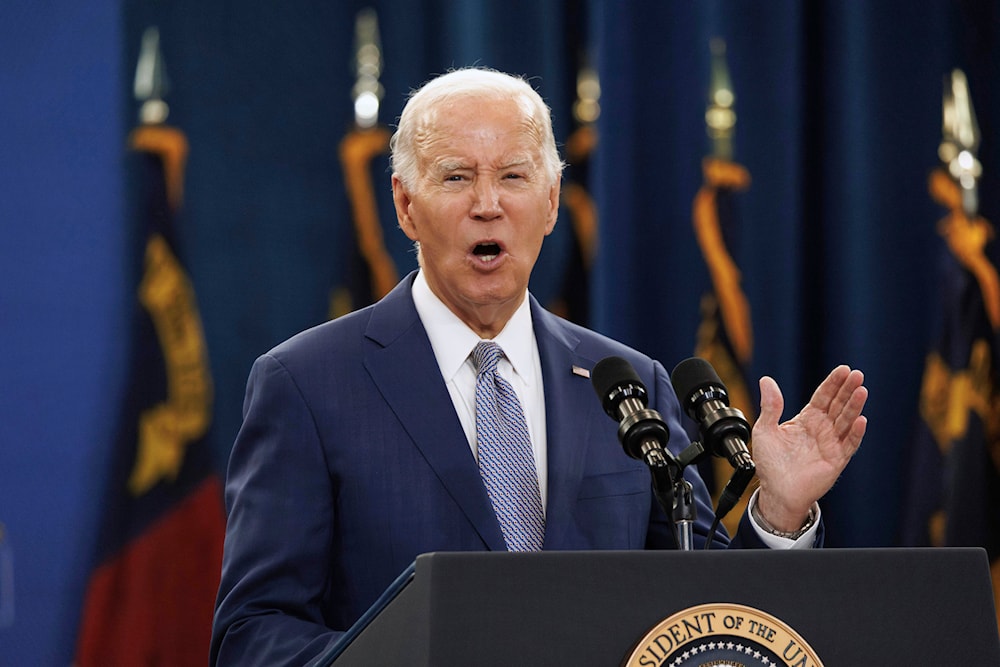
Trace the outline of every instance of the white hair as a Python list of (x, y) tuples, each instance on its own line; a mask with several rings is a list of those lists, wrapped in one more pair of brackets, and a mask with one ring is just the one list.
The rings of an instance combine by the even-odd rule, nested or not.
[(559, 156), (554, 137), (550, 110), (541, 97), (524, 79), (491, 69), (476, 67), (454, 70), (433, 79), (411, 94), (401, 114), (396, 131), (390, 141), (392, 172), (399, 177), (405, 187), (409, 189), (414, 187), (420, 175), (420, 151), (433, 137), (437, 109), (444, 102), (463, 97), (503, 100), (512, 99), (518, 103), (537, 138), (542, 155), (543, 168), (551, 183), (555, 183), (564, 166)]

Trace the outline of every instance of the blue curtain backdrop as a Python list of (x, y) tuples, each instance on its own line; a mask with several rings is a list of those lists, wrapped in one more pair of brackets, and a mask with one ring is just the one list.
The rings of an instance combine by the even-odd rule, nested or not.
[[(158, 25), (169, 80), (170, 123), (186, 132), (191, 145), (179, 242), (198, 295), (215, 383), (215, 411), (210, 444), (220, 473), (239, 424), (244, 385), (253, 358), (288, 336), (328, 318), (330, 290), (346, 279), (353, 245), (351, 214), (337, 147), (352, 126), (354, 16), (366, 6), (376, 10), (381, 30), (384, 96), (380, 121), (391, 126), (411, 88), (452, 67), (479, 64), (529, 76), (554, 110), (556, 138), (563, 143), (575, 128), (571, 110), (579, 65), (589, 61), (601, 76), (599, 143), (590, 160), (588, 188), (598, 207), (600, 245), (591, 282), (591, 326), (660, 358), (668, 368), (692, 353), (708, 275), (691, 226), (691, 207), (709, 145), (704, 129), (712, 36), (725, 38), (738, 115), (734, 158), (752, 173), (751, 189), (735, 196), (741, 226), (733, 251), (751, 305), (756, 339), (750, 376), (773, 375), (784, 390), (789, 417), (835, 363), (863, 368), (870, 388), (869, 433), (863, 448), (823, 505), (832, 546), (894, 545), (923, 364), (935, 323), (936, 268), (947, 251), (934, 226), (943, 213), (927, 194), (927, 175), (937, 165), (943, 79), (954, 66), (966, 69), (982, 132), (982, 214), (1000, 221), (996, 128), (1000, 111), (992, 86), (1000, 77), (1000, 29), (995, 2), (949, 1), (911, 2), (621, 2), (529, 0), (231, 2), (224, 0), (104, 0), (93, 4), (8, 2), (0, 10), (0, 214), (6, 240), (0, 244), (0, 339), (3, 388), (0, 403), (0, 554), (13, 553), (14, 597), (0, 579), (0, 663), (69, 664), (101, 509), (98, 505), (124, 376), (125, 305), (133, 296), (125, 240), (136, 231), (126, 216), (124, 146), (139, 107), (131, 98), (131, 81), (144, 28)], [(541, 257), (531, 289), (546, 304), (555, 298), (573, 246), (565, 214)], [(415, 265), (409, 243), (395, 225), (384, 155), (371, 168), (386, 245), (401, 274)]]

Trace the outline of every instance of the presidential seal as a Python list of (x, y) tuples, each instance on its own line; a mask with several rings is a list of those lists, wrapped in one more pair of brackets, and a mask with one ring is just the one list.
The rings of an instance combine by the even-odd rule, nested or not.
[(645, 635), (622, 665), (626, 667), (822, 667), (822, 663), (813, 650), (794, 630), (775, 617), (751, 607), (727, 603), (713, 603), (687, 608), (660, 622)]

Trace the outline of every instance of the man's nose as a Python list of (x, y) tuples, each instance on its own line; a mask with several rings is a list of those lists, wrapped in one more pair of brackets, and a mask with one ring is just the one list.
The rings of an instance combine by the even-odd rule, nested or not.
[(473, 218), (485, 220), (491, 220), (500, 216), (502, 212), (499, 200), (499, 189), (495, 183), (490, 179), (486, 178), (477, 178), (473, 188), (473, 200), (470, 214)]

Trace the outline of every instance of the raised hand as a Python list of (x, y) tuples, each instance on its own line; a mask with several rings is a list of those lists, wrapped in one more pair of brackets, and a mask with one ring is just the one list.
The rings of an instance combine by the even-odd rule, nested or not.
[(842, 365), (834, 369), (815, 391), (807, 405), (794, 418), (779, 424), (784, 404), (782, 394), (776, 382), (767, 376), (760, 379), (761, 411), (753, 429), (753, 454), (760, 486), (757, 509), (770, 524), (780, 530), (794, 531), (801, 527), (807, 518), (809, 508), (832, 487), (860, 445), (867, 427), (867, 419), (861, 413), (868, 396), (862, 372)]

